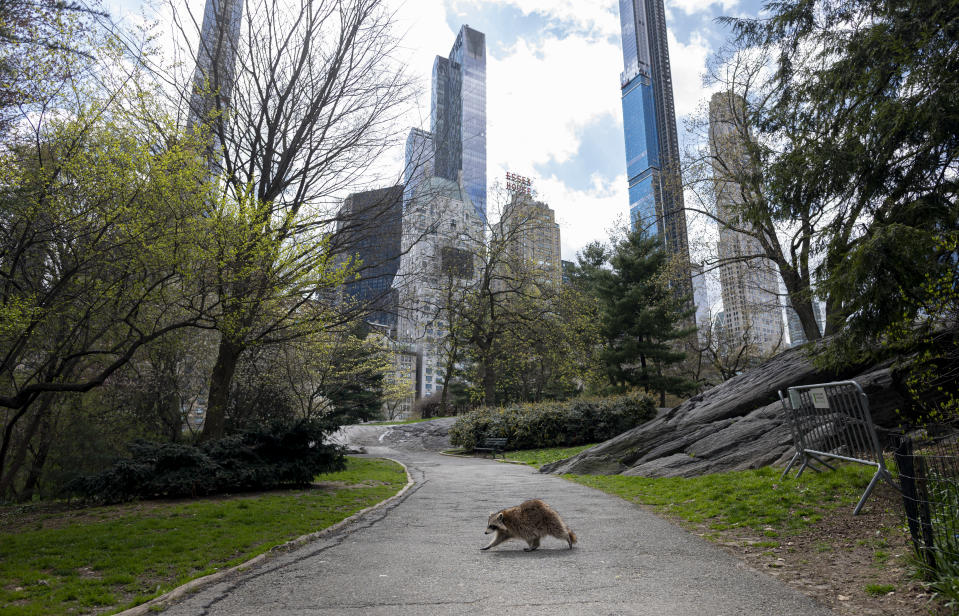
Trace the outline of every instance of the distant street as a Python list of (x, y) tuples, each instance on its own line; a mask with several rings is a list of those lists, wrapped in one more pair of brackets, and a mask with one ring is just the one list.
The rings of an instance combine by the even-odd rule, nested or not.
[[(407, 464), (417, 484), (405, 498), (326, 538), (197, 593), (164, 612), (173, 615), (236, 615), (379, 614), (621, 614), (730, 616), (787, 614), (825, 616), (833, 612), (765, 575), (755, 572), (714, 546), (625, 501), (553, 476), (544, 476), (527, 467), (490, 461), (442, 456), (432, 452), (368, 447), (370, 454), (390, 456)], [(560, 541), (547, 537), (539, 551), (526, 554), (524, 542), (509, 542), (485, 552), (479, 550), (490, 538), (483, 533), (488, 513), (530, 498), (542, 498), (552, 505), (579, 536), (579, 544), (571, 551)]]

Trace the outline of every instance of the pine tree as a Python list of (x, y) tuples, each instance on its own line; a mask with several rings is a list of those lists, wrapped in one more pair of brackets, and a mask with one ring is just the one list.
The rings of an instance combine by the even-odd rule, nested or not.
[(613, 246), (609, 259), (611, 270), (592, 269), (596, 279), (595, 289), (602, 306), (602, 330), (607, 342), (603, 357), (609, 379), (615, 388), (641, 387), (648, 392), (658, 392), (663, 406), (667, 392), (682, 396), (694, 389), (694, 383), (685, 377), (670, 373), (666, 368), (686, 358), (677, 343), (693, 331), (689, 325), (691, 315), (684, 297), (680, 297), (668, 282), (669, 257), (658, 238), (648, 236), (641, 229), (630, 232)]

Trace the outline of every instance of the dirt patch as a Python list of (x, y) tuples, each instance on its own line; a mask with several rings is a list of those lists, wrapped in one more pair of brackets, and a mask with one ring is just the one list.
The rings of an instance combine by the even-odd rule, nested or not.
[(770, 537), (772, 529), (760, 536), (754, 529), (713, 530), (703, 525), (680, 524), (701, 535), (710, 538), (755, 569), (776, 577), (788, 585), (818, 600), (843, 616), (908, 616), (925, 615), (944, 616), (955, 613), (934, 600), (933, 593), (919, 580), (914, 577), (914, 567), (910, 561), (912, 548), (908, 532), (904, 527), (899, 493), (885, 485), (880, 485), (871, 496), (860, 515), (853, 517), (851, 508), (829, 511), (812, 527), (799, 533)]

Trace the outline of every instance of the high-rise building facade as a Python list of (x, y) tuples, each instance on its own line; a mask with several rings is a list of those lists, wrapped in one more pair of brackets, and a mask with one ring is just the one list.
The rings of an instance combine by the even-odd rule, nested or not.
[(462, 182), (480, 218), (486, 221), (486, 67), (485, 34), (464, 25), (459, 32), (448, 57), (437, 56), (434, 62), (432, 77), (432, 95), (430, 119), (430, 130), (434, 153), (432, 167), (435, 176), (459, 183), (459, 175), (462, 171)]
[(403, 201), (405, 207), (410, 203), (418, 186), (423, 179), (433, 176), (433, 165), (434, 161), (433, 140), (431, 133), (415, 127), (410, 129), (406, 143), (404, 173), (404, 183), (405, 187)]
[[(624, 70), (621, 74), (621, 86), (631, 224), (634, 228), (643, 226), (648, 233), (661, 236), (669, 252), (688, 258), (687, 231), (683, 195), (679, 172), (679, 153), (663, 0), (619, 0), (620, 11)], [(691, 289), (688, 272), (682, 284)]]
[(398, 297), (394, 282), (400, 263), (404, 185), (390, 187), (354, 193), (347, 197), (337, 216), (337, 229), (331, 249), (343, 259), (350, 258), (355, 271), (343, 288), (345, 296), (357, 304), (357, 309), (365, 314), (365, 320), (391, 329), (395, 329)]
[[(528, 267), (537, 283), (547, 283), (558, 289), (563, 279), (561, 253), (561, 236), (559, 224), (555, 220), (555, 213), (547, 204), (534, 199), (528, 191), (513, 190), (510, 202), (497, 226), (497, 232), (509, 240), (510, 262)], [(528, 187), (530, 180), (522, 178)], [(508, 179), (507, 188), (511, 187)]]
[(721, 289), (725, 316), (724, 333), (727, 339), (747, 343), (760, 354), (767, 354), (785, 348), (783, 314), (780, 300), (778, 271), (774, 263), (767, 258), (758, 240), (749, 233), (751, 226), (738, 215), (738, 207), (743, 201), (742, 185), (739, 180), (747, 170), (741, 166), (749, 160), (744, 154), (745, 148), (751, 138), (744, 120), (745, 102), (741, 97), (728, 93), (715, 93), (710, 101), (709, 139), (719, 232), (718, 251)]
[(229, 108), (235, 77), (235, 64), (243, 11), (243, 0), (206, 0), (196, 58), (196, 65), (188, 119), (191, 127), (206, 122), (215, 110)]
[(399, 312), (397, 340), (411, 343), (422, 358), (416, 397), (428, 396), (443, 389), (449, 354), (447, 347), (451, 308), (475, 279), (479, 271), (475, 261), (477, 239), (483, 234), (483, 225), (463, 185), (435, 176), (423, 180), (404, 213), (402, 255), (396, 279), (399, 292)]

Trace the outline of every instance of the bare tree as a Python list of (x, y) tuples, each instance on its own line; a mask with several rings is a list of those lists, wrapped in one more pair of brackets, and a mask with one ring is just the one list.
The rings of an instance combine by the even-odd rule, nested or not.
[(458, 315), (456, 327), (460, 328), (474, 364), (474, 374), (486, 405), (496, 403), (499, 355), (506, 341), (512, 338), (527, 339), (555, 308), (550, 301), (558, 290), (555, 285), (559, 282), (553, 271), (560, 264), (554, 263), (550, 269), (531, 260), (527, 247), (545, 223), (530, 204), (530, 200), (494, 185), (490, 193), (494, 212), (481, 237), (476, 238), (477, 253), (475, 258), (477, 269), (475, 281), (465, 299), (463, 309)]
[[(209, 389), (208, 412), (202, 439), (218, 438), (224, 432), (224, 413), (238, 359), (252, 346), (287, 341), (316, 330), (345, 322), (356, 316), (335, 310), (334, 292), (350, 273), (350, 265), (334, 258), (345, 247), (337, 244), (335, 201), (356, 185), (372, 164), (393, 142), (396, 121), (412, 91), (394, 55), (398, 41), (391, 35), (392, 15), (381, 0), (301, 0), (292, 4), (270, 0), (247, 0), (242, 8), (243, 22), (235, 43), (236, 64), (231, 74), (208, 72), (210, 111), (205, 120), (215, 145), (214, 162), (222, 181), (222, 198), (212, 214), (220, 228), (221, 265), (215, 273), (215, 293), (224, 308), (214, 317), (221, 336)], [(174, 6), (180, 31), (198, 30), (198, 19)], [(192, 99), (194, 80), (183, 98)]]
[(756, 365), (774, 356), (785, 348), (785, 338), (782, 332), (773, 344), (757, 335), (752, 324), (747, 322), (746, 326), (732, 331), (712, 315), (708, 321), (700, 325), (697, 339), (688, 343), (687, 347), (698, 364), (701, 372), (704, 363), (719, 376), (721, 381), (725, 381)]

